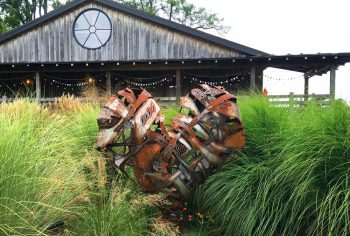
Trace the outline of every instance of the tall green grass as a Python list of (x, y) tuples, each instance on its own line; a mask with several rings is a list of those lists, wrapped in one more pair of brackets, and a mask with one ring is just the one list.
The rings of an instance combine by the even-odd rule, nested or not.
[(75, 143), (65, 137), (68, 128), (64, 119), (50, 116), (47, 112), (36, 105), (27, 101), (18, 101), (12, 104), (2, 104), (0, 116), (0, 164), (0, 232), (7, 234), (43, 234), (54, 223), (62, 220), (78, 211), (79, 206), (75, 202), (83, 201), (86, 183), (81, 170), (82, 162), (70, 157)]
[[(97, 130), (96, 118), (99, 112), (99, 107), (94, 104), (80, 104), (70, 103), (71, 109), (60, 104), (56, 109), (46, 109), (26, 100), (19, 100), (11, 104), (0, 104), (0, 235), (43, 235), (55, 233), (60, 229), (60, 234), (73, 235), (113, 235), (116, 231), (123, 235), (144, 235), (149, 228), (150, 207), (132, 207), (132, 200), (140, 197), (135, 188), (130, 187), (127, 180), (116, 180), (116, 176), (111, 172), (112, 178), (108, 179), (104, 160), (101, 154), (95, 151), (92, 147), (95, 141)], [(60, 225), (59, 229), (53, 228)]]
[[(206, 212), (211, 220), (206, 225), (205, 232), (230, 235), (325, 235), (346, 235), (350, 233), (350, 203), (349, 173), (350, 167), (350, 107), (339, 101), (335, 101), (326, 109), (311, 103), (306, 107), (297, 109), (275, 108), (269, 105), (265, 98), (254, 96), (239, 101), (246, 131), (247, 144), (237, 161), (227, 166), (209, 179), (197, 194), (197, 207)], [(102, 156), (92, 148), (97, 132), (96, 118), (99, 112), (99, 104), (80, 104), (70, 101), (47, 109), (25, 100), (21, 100), (11, 104), (1, 104), (0, 112), (0, 235), (36, 235), (57, 234), (52, 229), (54, 225), (65, 223), (60, 235), (165, 235), (178, 232), (160, 222), (154, 222), (155, 209), (152, 205), (152, 199), (140, 193), (139, 189), (126, 179), (116, 175), (108, 168)], [(178, 107), (166, 107), (161, 111), (167, 116), (167, 122), (178, 114)], [(203, 232), (190, 229), (192, 234)], [(163, 228), (160, 232), (153, 228)]]
[(350, 235), (350, 190), (349, 186), (350, 156), (350, 108), (341, 101), (335, 101), (328, 107), (324, 108), (312, 103), (303, 108), (274, 108), (262, 97), (256, 96), (244, 100), (239, 103), (246, 131), (246, 137), (247, 145), (242, 151), (240, 159), (226, 167), (208, 180), (197, 194), (197, 206), (212, 215), (213, 219), (212, 230), (219, 234), (234, 235)]

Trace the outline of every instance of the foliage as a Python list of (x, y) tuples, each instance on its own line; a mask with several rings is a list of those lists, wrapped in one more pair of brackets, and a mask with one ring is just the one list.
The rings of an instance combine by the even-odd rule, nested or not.
[(217, 14), (208, 12), (205, 8), (197, 7), (193, 4), (189, 3), (185, 0), (116, 0), (119, 2), (131, 7), (147, 12), (151, 14), (156, 15), (167, 18), (168, 20), (176, 22), (190, 27), (196, 29), (203, 29), (205, 30), (212, 29), (216, 30), (220, 33), (227, 33), (231, 28), (223, 25), (223, 18), (220, 18)]
[[(214, 29), (221, 33), (227, 33), (231, 28), (223, 25), (223, 18), (220, 18), (217, 14), (208, 12), (205, 8), (199, 7), (199, 8), (194, 5), (189, 3), (185, 0), (116, 0), (119, 2), (128, 6), (156, 15), (167, 18), (169, 20), (197, 29)], [(68, 2), (70, 2), (70, 0), (63, 2), (60, 0), (0, 0), (0, 34), (4, 33), (11, 29), (18, 27), (48, 13), (50, 9), (56, 9), (62, 6)]]
[(18, 0), (0, 0), (0, 34), (4, 33), (10, 29), (15, 28), (19, 26), (27, 23), (35, 19), (48, 13), (50, 9), (50, 5), (54, 10), (63, 5), (63, 3), (59, 0), (24, 0), (26, 1)]
[(323, 108), (310, 102), (307, 107), (298, 109), (282, 108), (276, 108), (269, 105), (265, 98), (255, 97), (240, 102), (241, 111), (246, 130), (247, 145), (236, 162), (226, 166), (223, 170), (211, 177), (202, 187), (197, 196), (197, 203), (200, 209), (206, 211), (214, 217), (214, 222), (210, 225), (213, 233), (230, 235), (348, 235), (350, 231), (350, 206), (349, 202), (350, 192), (349, 184), (350, 152), (350, 108), (341, 101), (334, 101), (329, 107)]
[(9, 29), (8, 27), (3, 20), (3, 18), (2, 20), (0, 16), (0, 35), (7, 32)]
[(119, 235), (142, 235), (149, 234), (149, 221), (147, 216), (146, 218), (146, 209), (148, 208), (137, 200), (143, 197), (140, 192), (136, 191), (132, 182), (124, 183), (120, 181), (113, 181), (113, 185), (109, 192), (101, 193), (99, 196), (93, 203), (88, 205), (81, 216), (68, 223), (67, 234), (88, 235), (115, 235), (117, 231)]
[(73, 234), (85, 235), (89, 227), (91, 235), (97, 232), (111, 232), (116, 229), (133, 230), (135, 235), (143, 235), (146, 231), (151, 217), (155, 213), (151, 206), (140, 205), (136, 206), (132, 202), (141, 197), (140, 193), (124, 179), (116, 180), (106, 176), (113, 176), (114, 171), (107, 175), (104, 158), (92, 148), (96, 135), (97, 127), (96, 118), (100, 108), (93, 104), (73, 104), (62, 99), (67, 104), (63, 106), (51, 106), (56, 109), (47, 109), (25, 100), (20, 100), (13, 103), (0, 105), (0, 213), (0, 235), (22, 235), (57, 234), (55, 227), (64, 227), (65, 231), (60, 233), (69, 235)]
[(179, 106), (171, 105), (163, 105), (165, 106), (161, 106), (161, 112), (163, 116), (164, 114), (165, 119), (165, 123), (167, 124), (171, 124), (171, 119), (175, 118), (180, 112), (180, 108)]
[(55, 10), (61, 7), (70, 2), (72, 1), (70, 0), (66, 0), (65, 3), (61, 2), (61, 0), (52, 0), (51, 7)]
[[(193, 222), (191, 227), (180, 232), (185, 235), (328, 235), (348, 235), (350, 231), (349, 217), (350, 213), (349, 199), (350, 195), (349, 177), (350, 161), (350, 108), (340, 101), (335, 101), (328, 107), (324, 108), (312, 103), (303, 108), (276, 108), (269, 105), (264, 97), (250, 97), (238, 101), (246, 130), (247, 145), (236, 162), (230, 164), (207, 180), (198, 193), (195, 212), (204, 212), (205, 218), (200, 222)], [(92, 148), (97, 130), (96, 117), (99, 111), (99, 103), (82, 103), (71, 98), (62, 99), (59, 104), (44, 108), (25, 100), (0, 105), (0, 209), (0, 234), (20, 235), (25, 234), (82, 235), (112, 235), (117, 232), (121, 235), (174, 235), (179, 233), (177, 228), (154, 217), (157, 213), (155, 207), (162, 198), (158, 195), (145, 195), (131, 182), (107, 168), (104, 158)], [(167, 106), (161, 109), (169, 122), (169, 118), (176, 116), (179, 111), (178, 107)], [(59, 232), (53, 227), (64, 223), (64, 231)]]
[[(146, 1), (142, 0), (115, 0), (130, 7), (155, 15), (167, 18), (167, 19), (190, 27), (196, 29), (205, 29), (203, 30), (213, 29), (221, 33), (227, 33), (231, 28), (223, 25), (224, 20), (214, 13), (211, 13), (204, 8), (200, 7), (197, 7), (193, 4), (186, 2), (186, 0), (150, 0)], [(0, 35), (10, 30), (33, 20), (48, 13), (50, 9), (58, 9), (71, 0), (64, 1), (60, 0), (0, 0)]]
[(82, 175), (81, 167), (84, 163), (71, 157), (71, 152), (74, 147), (75, 140), (68, 140), (64, 137), (65, 121), (58, 117), (51, 117), (37, 105), (24, 101), (19, 101), (12, 104), (1, 104), (0, 145), (0, 184), (0, 211), (2, 215), (0, 219), (0, 231), (6, 234), (41, 234), (54, 223), (62, 221), (67, 217), (74, 214), (78, 209), (74, 202), (84, 201), (86, 195), (84, 189), (86, 183)]

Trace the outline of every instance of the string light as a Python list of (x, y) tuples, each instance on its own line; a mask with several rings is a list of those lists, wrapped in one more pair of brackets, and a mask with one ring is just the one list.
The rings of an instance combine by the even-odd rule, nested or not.
[(59, 85), (69, 87), (80, 87), (85, 86), (89, 83), (85, 82), (73, 83), (65, 83), (54, 79), (51, 81), (57, 85)]
[[(239, 72), (234, 74), (218, 75), (217, 76), (211, 75), (199, 75), (193, 74), (186, 72), (182, 72), (190, 78), (190, 83), (199, 84), (220, 85), (232, 86), (237, 84), (244, 80), (248, 80), (246, 79), (250, 77), (246, 77), (247, 73), (243, 72)], [(186, 76), (183, 77), (186, 79)]]
[(190, 82), (192, 83), (201, 84), (218, 85), (228, 85), (232, 86), (232, 85), (236, 84), (241, 81), (246, 80), (246, 78), (244, 77), (240, 77), (236, 76), (232, 78), (227, 77), (225, 80), (219, 81), (208, 81), (193, 77), (192, 77)]
[(27, 79), (26, 82), (27, 85), (31, 85), (32, 83), (33, 82), (29, 79)]
[(268, 75), (264, 74), (263, 77), (270, 80), (283, 81), (287, 81), (285, 80), (292, 81), (290, 80), (302, 79), (300, 78), (304, 79), (304, 74), (299, 75), (287, 78), (283, 78), (275, 77)]
[(168, 81), (168, 79), (167, 78), (163, 78), (163, 79), (157, 81), (146, 83), (134, 82), (129, 80), (125, 80), (125, 82), (131, 85), (135, 86), (146, 87), (150, 87), (161, 84)]

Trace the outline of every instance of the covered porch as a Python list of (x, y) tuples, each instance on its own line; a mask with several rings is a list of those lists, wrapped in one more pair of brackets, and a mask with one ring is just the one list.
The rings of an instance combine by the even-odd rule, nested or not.
[(68, 93), (78, 97), (83, 96), (84, 90), (89, 87), (95, 87), (109, 95), (121, 88), (127, 86), (140, 86), (146, 88), (156, 97), (171, 100), (177, 100), (198, 84), (203, 83), (223, 86), (228, 90), (235, 93), (242, 91), (249, 91), (262, 92), (264, 70), (269, 67), (283, 69), (303, 73), (304, 77), (304, 100), (309, 99), (309, 80), (312, 76), (324, 74), (330, 72), (329, 84), (330, 83), (329, 97), (334, 100), (335, 94), (336, 72), (338, 67), (350, 61), (350, 53), (328, 53), (326, 54), (307, 54), (274, 56), (276, 55), (260, 56), (249, 56), (229, 58), (214, 58), (179, 60), (128, 61), (118, 62), (74, 63), (36, 63), (0, 64), (0, 95), (2, 101), (10, 101), (12, 97), (33, 95), (38, 102), (47, 102)]

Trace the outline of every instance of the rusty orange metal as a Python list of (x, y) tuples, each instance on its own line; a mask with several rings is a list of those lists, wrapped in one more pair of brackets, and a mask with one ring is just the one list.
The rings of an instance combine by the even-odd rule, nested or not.
[(185, 201), (191, 201), (195, 191), (205, 180), (229, 160), (235, 159), (238, 150), (245, 146), (245, 135), (236, 96), (227, 92), (223, 87), (203, 84), (197, 87), (180, 100), (180, 106), (189, 110), (188, 115), (181, 113), (173, 119), (171, 127), (166, 127), (160, 107), (152, 96), (145, 90), (141, 88), (126, 88), (118, 92), (117, 96), (111, 97), (101, 111), (97, 119), (99, 130), (95, 147), (99, 150), (112, 154), (114, 158), (114, 163), (122, 172), (127, 164), (132, 165), (137, 182), (145, 192), (165, 192)]

